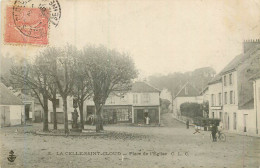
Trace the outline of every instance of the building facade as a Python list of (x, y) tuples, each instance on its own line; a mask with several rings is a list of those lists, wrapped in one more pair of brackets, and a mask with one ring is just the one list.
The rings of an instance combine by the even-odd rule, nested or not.
[[(113, 124), (114, 123), (118, 123), (123, 122), (141, 124), (145, 123), (145, 117), (150, 117), (150, 123), (156, 124), (160, 124), (160, 91), (152, 86), (144, 82), (135, 82), (132, 87), (131, 91), (120, 96), (114, 93), (110, 94), (107, 100), (105, 105), (103, 107), (103, 117), (105, 122)], [(86, 102), (86, 116), (88, 121), (90, 115), (95, 115), (95, 108), (94, 103), (91, 99)]]
[(257, 82), (253, 86), (253, 81), (249, 79), (256, 73), (260, 71), (260, 46), (258, 43), (252, 42), (252, 46), (250, 42), (246, 42), (244, 45), (244, 53), (237, 56), (217, 75), (217, 79), (215, 78), (209, 83), (210, 105), (210, 110), (209, 114), (210, 118), (218, 118), (221, 120), (224, 129), (230, 132), (242, 133), (247, 134), (256, 134), (257, 130), (256, 126), (258, 122), (256, 114), (257, 114), (256, 104), (257, 93), (254, 93), (254, 86), (257, 90)]
[(173, 100), (173, 116), (177, 118), (182, 115), (181, 114), (180, 108), (181, 104), (188, 102), (191, 103), (203, 103), (203, 96), (200, 96), (200, 95), (199, 91), (190, 84), (187, 82), (180, 90), (176, 95), (174, 99)]
[(223, 106), (222, 89), (222, 78), (220, 76), (216, 76), (209, 84), (209, 93), (208, 91), (209, 97), (209, 118), (219, 118), (223, 123)]
[(7, 126), (18, 125), (23, 123), (25, 114), (24, 113), (24, 109), (25, 107), (21, 100), (17, 97), (2, 83), (0, 83), (0, 123), (1, 127)]

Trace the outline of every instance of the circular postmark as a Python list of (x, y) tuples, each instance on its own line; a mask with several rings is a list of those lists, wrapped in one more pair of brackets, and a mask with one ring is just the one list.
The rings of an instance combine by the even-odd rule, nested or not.
[(46, 36), (47, 34), (49, 23), (53, 24), (56, 27), (59, 23), (59, 22), (61, 15), (61, 9), (58, 0), (15, 0), (13, 7), (13, 18), (15, 26), (23, 35), (30, 37), (37, 38), (41, 38)]

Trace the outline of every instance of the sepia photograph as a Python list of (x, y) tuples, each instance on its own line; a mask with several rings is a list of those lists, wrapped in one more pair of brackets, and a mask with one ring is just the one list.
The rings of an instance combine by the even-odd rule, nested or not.
[(87, 0), (0, 0), (1, 36), (0, 41), (0, 168), (209, 168), (260, 168), (260, 0)]

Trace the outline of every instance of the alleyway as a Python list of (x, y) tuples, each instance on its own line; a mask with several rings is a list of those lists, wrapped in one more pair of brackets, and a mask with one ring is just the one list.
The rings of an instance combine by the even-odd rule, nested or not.
[(162, 114), (161, 117), (161, 122), (163, 126), (167, 127), (182, 128), (186, 127), (186, 126), (185, 124), (181, 122), (176, 120), (176, 119), (173, 118), (171, 113), (165, 113), (167, 114)]
[[(205, 168), (214, 167), (216, 168), (259, 167), (260, 149), (260, 139), (249, 137), (230, 134), (227, 134), (227, 141), (212, 143), (209, 137), (209, 132), (202, 131), (193, 135), (194, 128), (186, 129), (185, 125), (171, 118), (171, 114), (163, 114), (162, 119), (163, 127), (144, 127), (117, 125), (109, 125), (105, 126), (105, 130), (111, 132), (109, 135), (93, 137), (64, 137), (42, 136), (36, 135), (31, 132), (42, 128), (42, 124), (34, 124), (33, 126), (21, 127), (9, 127), (0, 129), (0, 137), (1, 141), (0, 158), (1, 167), (6, 167), (37, 168), (46, 167), (50, 168), (59, 167), (66, 167), (70, 168), (83, 167), (127, 167), (131, 168), (140, 167), (144, 168), (148, 167), (193, 168)], [(11, 166), (7, 159), (11, 149), (17, 157)], [(86, 128), (94, 129), (94, 126), (86, 126)], [(58, 125), (61, 130), (63, 125)]]

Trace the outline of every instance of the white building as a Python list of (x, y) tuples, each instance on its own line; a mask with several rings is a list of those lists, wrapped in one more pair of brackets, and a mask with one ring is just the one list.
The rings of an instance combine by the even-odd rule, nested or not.
[(21, 100), (17, 97), (2, 83), (0, 83), (0, 123), (1, 127), (5, 126), (18, 125), (23, 123), (25, 114), (24, 113), (24, 109), (25, 107)]
[[(112, 93), (109, 96), (103, 108), (103, 114), (104, 120), (110, 123), (126, 122), (133, 123), (143, 123), (146, 116), (150, 117), (150, 123), (160, 124), (160, 90), (159, 90), (145, 82), (135, 82), (132, 87), (131, 91), (130, 91), (125, 94), (121, 96), (116, 95)], [(86, 112), (87, 116), (95, 114), (95, 108), (94, 103), (91, 99), (86, 102)]]
[[(108, 123), (128, 122), (131, 123), (144, 123), (144, 119), (147, 115), (150, 119), (150, 122), (158, 124), (160, 123), (160, 91), (152, 86), (144, 82), (135, 82), (132, 87), (131, 91), (128, 92), (123, 95), (112, 93), (109, 96), (106, 101), (106, 103), (103, 107), (103, 113), (104, 121)], [(95, 105), (91, 97), (91, 99), (85, 101), (83, 107), (83, 115), (84, 121), (88, 121), (90, 116), (95, 115)], [(57, 123), (63, 123), (64, 121), (63, 105), (63, 101), (61, 97), (57, 96), (56, 106), (57, 118)], [(74, 112), (73, 103), (73, 97), (67, 97), (68, 120), (72, 120), (72, 112)], [(49, 110), (49, 122), (53, 122), (53, 113), (52, 102), (50, 101), (48, 102)], [(78, 107), (77, 109), (79, 115), (80, 115)]]
[(248, 134), (256, 134), (256, 115), (254, 99), (254, 94), (253, 83), (250, 79), (254, 74), (260, 71), (260, 44), (253, 42), (244, 42), (244, 53), (237, 56), (215, 77), (213, 81), (209, 83), (209, 94), (211, 95), (210, 102), (210, 112), (209, 116), (212, 118), (220, 118), (222, 122), (224, 127), (227, 131), (232, 132)]
[(176, 95), (174, 99), (173, 100), (173, 116), (176, 117), (180, 116), (181, 114), (180, 108), (181, 104), (189, 102), (192, 103), (203, 103), (203, 97), (201, 96), (200, 95), (198, 90), (189, 83), (187, 82), (180, 90)]
[(252, 79), (253, 81), (254, 95), (254, 108), (255, 118), (255, 122), (256, 134), (259, 134), (260, 120), (260, 74), (255, 75)]

